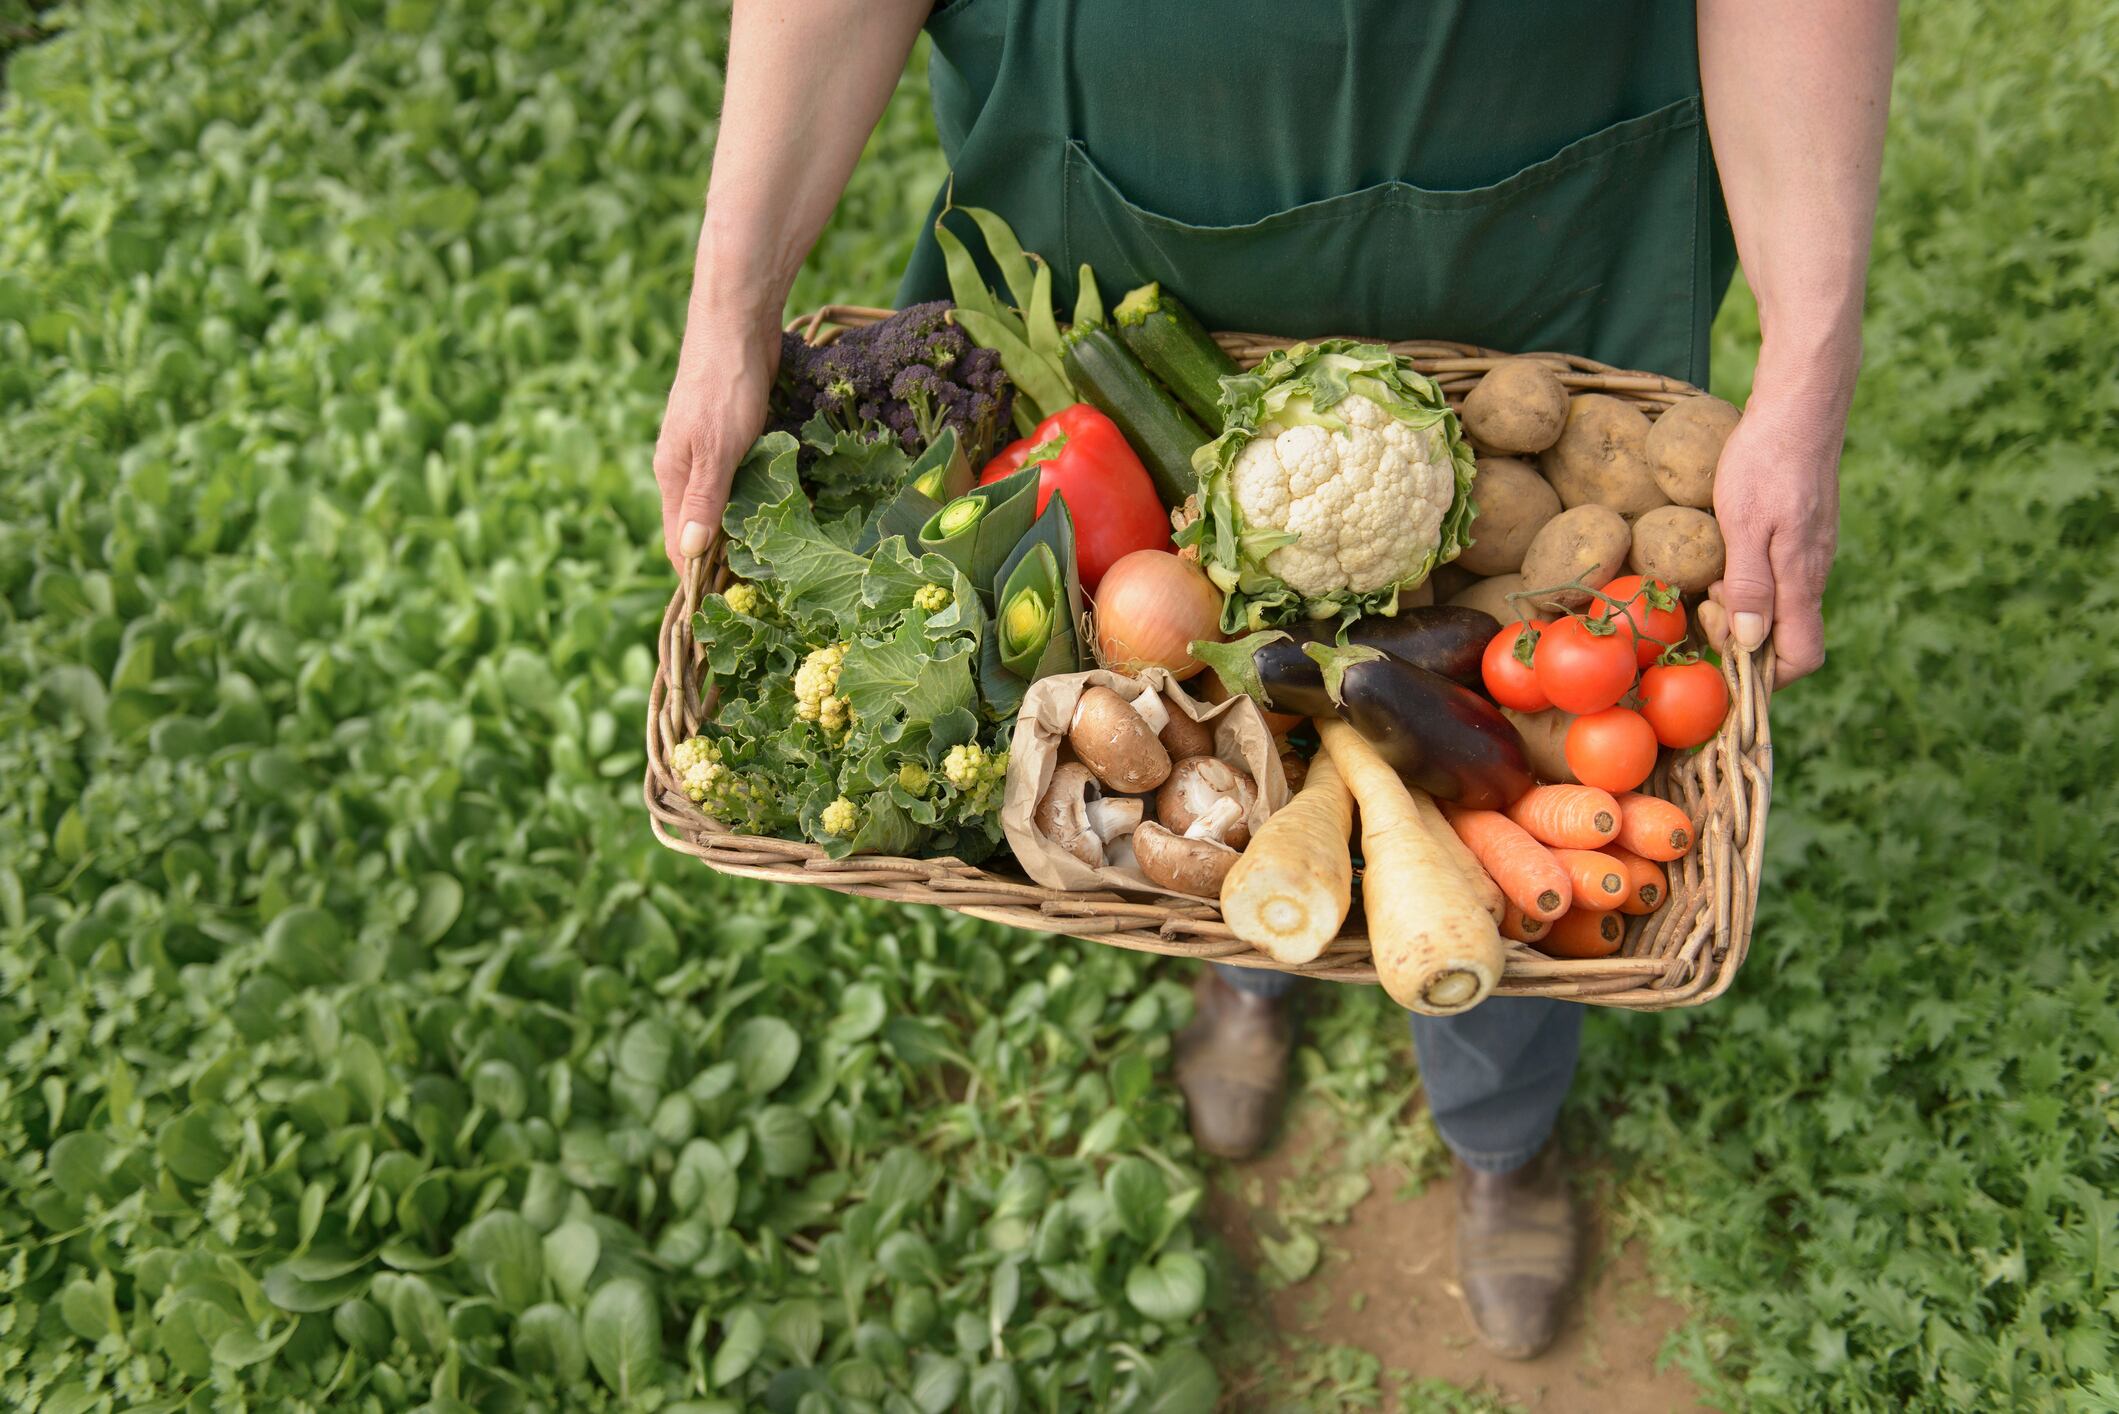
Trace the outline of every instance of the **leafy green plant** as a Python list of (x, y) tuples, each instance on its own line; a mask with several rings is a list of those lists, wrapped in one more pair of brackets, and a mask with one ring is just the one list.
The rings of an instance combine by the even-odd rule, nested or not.
[[(570, 6), (341, 3), (291, 9), (155, 2), (81, 7), (61, 38), (16, 57), (0, 122), (0, 1047), (0, 1403), (11, 1409), (821, 1409), (1210, 1408), (1218, 1381), (1197, 1351), (1196, 1175), (1173, 1097), (1152, 1078), (1187, 1007), (1183, 992), (1117, 951), (719, 878), (647, 840), (637, 798), (650, 644), (670, 586), (641, 455), (676, 349), (667, 295), (688, 270), (723, 28)], [(935, 163), (912, 79), (804, 288), (875, 299), (917, 216), (870, 234), (847, 219), (893, 209)]]

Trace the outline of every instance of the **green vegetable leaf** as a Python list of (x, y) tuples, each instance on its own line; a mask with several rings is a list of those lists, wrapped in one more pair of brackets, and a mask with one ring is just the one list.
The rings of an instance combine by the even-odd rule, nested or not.
[(1153, 1320), (1173, 1325), (1188, 1320), (1203, 1308), (1206, 1291), (1206, 1275), (1204, 1266), (1197, 1257), (1187, 1252), (1166, 1252), (1153, 1261), (1136, 1264), (1128, 1274), (1125, 1285), (1127, 1300), (1137, 1311)]
[(522, 1214), (498, 1209), (479, 1218), (466, 1229), (458, 1247), (475, 1279), (484, 1287), (503, 1311), (520, 1312), (535, 1303), (542, 1294), (545, 1275), (544, 1242)]
[(782, 433), (765, 436), (737, 468), (723, 525), (730, 537), (727, 560), (732, 571), (742, 578), (776, 580), (776, 598), (805, 624), (824, 627), (832, 638), (850, 635), (859, 617), (860, 584), (868, 569), (868, 560), (825, 531), (796, 478), (794, 440)]
[(1178, 1347), (1161, 1353), (1154, 1359), (1149, 1384), (1151, 1397), (1142, 1408), (1144, 1414), (1210, 1414), (1219, 1404), (1222, 1388), (1213, 1366), (1196, 1348)]
[(530, 1375), (547, 1377), (561, 1389), (578, 1386), (587, 1374), (589, 1361), (583, 1331), (573, 1312), (558, 1304), (542, 1303), (524, 1311), (514, 1324), (510, 1345), (517, 1366)]
[[(601, 1254), (601, 1240), (594, 1224), (575, 1218), (561, 1224), (545, 1234), (542, 1243), (544, 1269), (557, 1295), (569, 1306), (578, 1305), (586, 1293)], [(679, 1204), (681, 1211), (689, 1205)]]
[[(812, 493), (816, 515), (824, 519), (836, 519), (854, 513), (865, 516), (872, 508), (893, 498), (912, 475), (914, 462), (893, 437), (867, 437), (835, 427), (820, 413), (802, 428), (802, 441), (817, 453), (800, 474)], [(945, 429), (954, 446), (954, 428)]]
[(723, 1324), (721, 1341), (714, 1351), (709, 1379), (715, 1388), (725, 1388), (747, 1373), (763, 1351), (766, 1333), (763, 1319), (754, 1308), (747, 1305), (738, 1308)]
[(590, 1299), (582, 1320), (583, 1343), (587, 1357), (604, 1384), (624, 1400), (652, 1386), (661, 1360), (661, 1326), (654, 1300), (645, 1284), (631, 1277), (621, 1277), (601, 1285)]
[(755, 1097), (771, 1093), (788, 1079), (799, 1059), (802, 1047), (800, 1036), (790, 1024), (775, 1016), (757, 1016), (744, 1021), (732, 1034), (729, 1053), (736, 1062), (740, 1079), (746, 1091)]

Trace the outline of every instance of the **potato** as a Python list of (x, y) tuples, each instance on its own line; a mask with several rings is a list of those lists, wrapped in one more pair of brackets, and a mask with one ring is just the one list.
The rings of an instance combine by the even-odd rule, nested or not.
[(1433, 588), (1434, 602), (1446, 603), (1476, 582), (1478, 577), (1453, 561), (1437, 566), (1431, 574), (1427, 583)]
[(1509, 593), (1529, 587), (1520, 574), (1506, 574), (1477, 580), (1447, 601), (1449, 605), (1474, 608), (1486, 612), (1505, 625), (1518, 619), (1518, 610), (1506, 597)]
[(1703, 509), (1712, 507), (1715, 472), (1723, 448), (1741, 415), (1731, 403), (1708, 395), (1698, 395), (1671, 405), (1652, 425), (1645, 444), (1652, 474), (1659, 488), (1674, 504)]
[(1630, 519), (1669, 501), (1654, 479), (1645, 448), (1651, 424), (1632, 404), (1599, 393), (1574, 397), (1558, 441), (1540, 456), (1541, 468), (1567, 509), (1590, 504), (1605, 506)]
[(1645, 513), (1634, 525), (1630, 561), (1635, 572), (1661, 580), (1680, 592), (1701, 593), (1723, 576), (1726, 548), (1714, 517), (1703, 511), (1683, 506), (1667, 506)]
[(1500, 362), (1482, 377), (1463, 403), (1462, 420), (1467, 433), (1483, 447), (1497, 452), (1536, 453), (1554, 444), (1567, 417), (1567, 392), (1553, 368), (1540, 360), (1514, 357)]
[(1531, 714), (1504, 707), (1502, 713), (1517, 729), (1524, 743), (1526, 757), (1533, 774), (1541, 781), (1549, 783), (1579, 784), (1567, 762), (1564, 753), (1564, 738), (1575, 717), (1555, 707)]
[(1471, 525), (1473, 544), (1460, 554), (1457, 563), (1476, 575), (1496, 575), (1519, 571), (1526, 548), (1538, 530), (1562, 510), (1558, 496), (1530, 463), (1512, 457), (1479, 457), (1473, 493), (1479, 511)]
[[(1521, 573), (1529, 588), (1546, 588), (1578, 579), (1598, 589), (1618, 575), (1625, 564), (1632, 537), (1625, 520), (1613, 509), (1591, 503), (1566, 510), (1547, 523), (1534, 537), (1524, 557)], [(1578, 590), (1551, 597), (1565, 607), (1579, 609), (1590, 603), (1590, 596)]]
[(1435, 596), (1431, 575), (1428, 580), (1424, 580), (1420, 584), (1400, 591), (1397, 602), (1397, 607), (1402, 610), (1407, 608), (1429, 606), (1435, 604)]

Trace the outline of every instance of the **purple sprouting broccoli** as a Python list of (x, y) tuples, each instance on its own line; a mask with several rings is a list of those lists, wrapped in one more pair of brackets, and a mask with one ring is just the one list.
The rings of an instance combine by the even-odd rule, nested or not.
[(960, 328), (948, 320), (950, 301), (935, 301), (908, 308), (876, 324), (847, 331), (827, 346), (812, 348), (791, 335), (784, 339), (781, 368), (771, 403), (771, 428), (800, 434), (805, 424), (819, 416), (832, 431), (869, 435), (886, 428), (911, 453), (924, 449), (944, 426), (955, 427), (968, 459), (975, 465), (984, 462), (1009, 424), (1013, 392), (994, 351), (976, 348)]

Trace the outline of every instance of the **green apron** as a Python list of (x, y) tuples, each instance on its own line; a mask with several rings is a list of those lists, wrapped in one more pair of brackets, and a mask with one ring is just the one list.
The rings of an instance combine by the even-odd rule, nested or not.
[[(948, 0), (930, 16), (932, 100), (958, 203), (994, 208), (1054, 267), (1062, 301), (1071, 301), (1074, 270), (1088, 262), (1108, 302), (1142, 281), (1162, 280), (1212, 328), (1283, 334), (1443, 338), (1517, 351), (1560, 350), (1705, 383), (1710, 319), (1734, 269), (1734, 252), (1702, 118), (1692, 0), (1559, 0), (1535, 5), (1463, 0)], [(949, 293), (932, 231), (923, 235), (899, 294), (901, 303)], [(976, 231), (959, 215), (957, 228), (977, 251)]]

